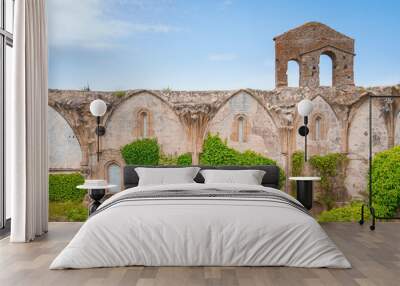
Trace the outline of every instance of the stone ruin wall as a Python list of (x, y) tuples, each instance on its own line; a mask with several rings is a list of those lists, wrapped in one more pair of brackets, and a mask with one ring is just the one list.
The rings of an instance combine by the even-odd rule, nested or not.
[[(290, 174), (290, 160), (292, 152), (304, 149), (304, 139), (298, 135), (297, 130), (302, 124), (302, 119), (297, 113), (296, 104), (306, 97), (314, 102), (314, 110), (310, 117), (310, 134), (308, 140), (309, 155), (339, 152), (347, 154), (350, 159), (346, 169), (345, 184), (348, 195), (354, 197), (365, 191), (368, 153), (368, 95), (400, 95), (400, 86), (363, 88), (355, 86), (353, 72), (354, 40), (343, 35), (322, 24), (308, 23), (275, 38), (276, 50), (276, 88), (271, 91), (248, 89), (228, 91), (129, 90), (124, 93), (87, 91), (49, 90), (49, 134), (51, 171), (80, 171), (89, 177), (106, 179), (122, 184), (121, 170), (125, 164), (120, 154), (120, 147), (144, 136), (157, 138), (164, 153), (171, 154), (191, 153), (195, 165), (202, 150), (202, 143), (208, 132), (219, 133), (222, 138), (226, 138), (229, 146), (241, 151), (250, 149), (276, 160)], [(374, 122), (373, 135), (374, 153), (400, 144), (400, 100), (389, 101), (377, 98), (373, 105)], [(89, 103), (98, 97), (107, 102), (108, 110), (102, 121), (107, 133), (100, 140), (101, 155), (99, 164), (96, 158), (95, 118), (89, 113)], [(321, 54), (331, 55), (333, 65), (333, 87), (319, 87), (319, 76), (318, 61)], [(287, 61), (295, 59), (300, 64), (300, 86), (296, 88), (287, 87)], [(147, 117), (144, 124), (143, 114)]]

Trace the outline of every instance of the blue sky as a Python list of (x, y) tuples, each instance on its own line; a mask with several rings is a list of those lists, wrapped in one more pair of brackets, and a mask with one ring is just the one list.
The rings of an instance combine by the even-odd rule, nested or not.
[[(267, 1), (255, 0), (197, 0), (48, 0), (49, 50), (49, 84), (50, 88), (80, 89), (88, 84), (92, 90), (155, 89), (169, 88), (180, 90), (236, 89), (241, 88), (274, 89), (274, 46), (273, 37), (309, 21), (318, 21), (324, 23), (356, 40), (355, 76), (356, 84), (365, 86), (386, 85), (400, 83), (400, 1), (344, 0), (329, 1), (317, 0), (290, 1), (286, 0)], [(320, 68), (326, 69), (326, 64)]]

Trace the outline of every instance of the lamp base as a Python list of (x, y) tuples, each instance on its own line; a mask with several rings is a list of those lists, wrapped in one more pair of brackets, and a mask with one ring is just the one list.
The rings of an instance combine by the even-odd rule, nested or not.
[(89, 215), (90, 215), (96, 211), (97, 209), (101, 204), (100, 200), (105, 196), (105, 189), (93, 189), (89, 190), (89, 195), (92, 200), (92, 201), (89, 206)]

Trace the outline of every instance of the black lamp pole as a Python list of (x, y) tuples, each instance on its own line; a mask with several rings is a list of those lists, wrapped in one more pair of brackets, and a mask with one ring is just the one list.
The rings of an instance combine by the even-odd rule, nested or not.
[(100, 135), (99, 137), (100, 121), (100, 116), (98, 116), (96, 117), (97, 125), (96, 129), (97, 141), (97, 162), (99, 162), (100, 152), (99, 139)]
[(308, 116), (305, 116), (304, 119), (305, 133), (304, 138), (305, 136), (305, 162), (307, 162), (307, 137), (309, 130), (307, 126), (308, 122)]
[(307, 127), (308, 123), (308, 116), (304, 116), (304, 125), (299, 128), (298, 131), (301, 136), (305, 137), (304, 157), (305, 161), (306, 163), (307, 161), (307, 136), (309, 132), (309, 128)]
[(99, 163), (100, 153), (100, 142), (99, 138), (105, 134), (105, 127), (100, 125), (100, 116), (96, 116), (96, 120), (97, 126), (95, 132), (97, 136), (97, 160)]

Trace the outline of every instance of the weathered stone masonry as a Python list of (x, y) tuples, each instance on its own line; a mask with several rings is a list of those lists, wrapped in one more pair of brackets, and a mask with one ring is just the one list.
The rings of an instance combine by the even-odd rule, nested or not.
[[(309, 143), (310, 154), (325, 154), (331, 152), (342, 152), (347, 154), (350, 160), (346, 170), (345, 186), (349, 195), (354, 196), (365, 190), (368, 147), (368, 94), (381, 95), (400, 95), (400, 86), (363, 88), (354, 86), (353, 64), (354, 58), (354, 40), (337, 32), (322, 24), (311, 22), (275, 37), (276, 51), (276, 88), (271, 91), (245, 89), (228, 91), (127, 90), (125, 94), (109, 92), (59, 90), (49, 90), (49, 115), (50, 165), (52, 171), (65, 171), (78, 170), (91, 177), (108, 179), (115, 182), (122, 180), (121, 169), (124, 165), (119, 151), (121, 146), (144, 136), (157, 138), (166, 154), (192, 153), (193, 162), (197, 164), (204, 137), (208, 132), (217, 133), (228, 141), (229, 145), (241, 151), (251, 149), (278, 161), (283, 168), (290, 170), (290, 157), (293, 152), (304, 148), (303, 139), (296, 133), (303, 120), (297, 115), (296, 104), (303, 98), (310, 98), (316, 107), (310, 117), (311, 133)], [(374, 119), (374, 153), (400, 143), (400, 101), (382, 100), (375, 100), (373, 107)], [(98, 97), (108, 102), (108, 111), (101, 121), (106, 127), (106, 135), (101, 138), (101, 158), (98, 164), (96, 159), (95, 120), (89, 111), (89, 103)], [(333, 61), (332, 87), (319, 87), (319, 56), (326, 53)], [(299, 88), (287, 87), (287, 63), (290, 59), (297, 61), (300, 67)]]
[(300, 86), (315, 88), (319, 87), (319, 63), (320, 55), (326, 55), (331, 58), (333, 66), (333, 78), (332, 80), (333, 86), (343, 88), (354, 86), (353, 61), (354, 55), (354, 40), (320, 23), (311, 22), (294, 29), (274, 38), (275, 43), (276, 63), (276, 83), (277, 87), (282, 87), (287, 86), (287, 63), (291, 60), (296, 61), (300, 67)]

